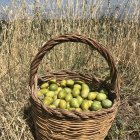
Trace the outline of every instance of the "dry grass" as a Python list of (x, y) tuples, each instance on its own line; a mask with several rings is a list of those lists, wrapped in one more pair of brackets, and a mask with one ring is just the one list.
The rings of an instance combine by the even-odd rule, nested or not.
[[(116, 17), (120, 17), (116, 10), (113, 12), (112, 16), (108, 17), (104, 16), (101, 18), (97, 18), (99, 5), (102, 11), (104, 1), (95, 0), (92, 6), (88, 7), (89, 17), (85, 19), (75, 15), (72, 15), (72, 11), (73, 3), (71, 2), (69, 7), (66, 8), (67, 10), (65, 19), (62, 18), (62, 14), (58, 18), (53, 10), (50, 12), (46, 12), (42, 15), (46, 17), (56, 17), (56, 19), (41, 19), (42, 10), (46, 5), (41, 6), (41, 3), (37, 3), (30, 5), (30, 6), (23, 2), (20, 7), (15, 8), (16, 4), (13, 2), (13, 6), (1, 9), (8, 17), (14, 16), (10, 21), (5, 23), (1, 21), (0, 32), (0, 140), (29, 140), (33, 139), (33, 129), (31, 129), (32, 125), (30, 115), (30, 110), (28, 109), (28, 100), (29, 96), (28, 89), (28, 76), (30, 64), (38, 50), (44, 42), (58, 35), (68, 33), (75, 33), (82, 34), (95, 39), (104, 44), (114, 57), (121, 76), (121, 105), (115, 121), (106, 139), (113, 140), (136, 140), (140, 139), (140, 92), (139, 94), (140, 86), (140, 23), (138, 19), (140, 15), (140, 11), (138, 7), (138, 0), (130, 1), (128, 2), (129, 6), (134, 6), (135, 8), (132, 14), (131, 20), (128, 19), (129, 8), (126, 8), (122, 13), (124, 16), (123, 20), (119, 21)], [(58, 70), (63, 68), (72, 69), (77, 69), (83, 71), (90, 71), (102, 77), (108, 73), (105, 61), (96, 53), (90, 52), (92, 51), (85, 46), (80, 44), (69, 43), (67, 44), (63, 44), (49, 52), (44, 59), (40, 67), (39, 72), (40, 73), (47, 69), (52, 70)], [(80, 3), (84, 18), (87, 8), (86, 3)], [(29, 16), (26, 9), (27, 7), (35, 11), (35, 16)], [(58, 11), (62, 9), (62, 4), (59, 0), (56, 7)], [(78, 8), (78, 4), (76, 4), (76, 11), (79, 12)], [(74, 47), (78, 45), (78, 49)]]

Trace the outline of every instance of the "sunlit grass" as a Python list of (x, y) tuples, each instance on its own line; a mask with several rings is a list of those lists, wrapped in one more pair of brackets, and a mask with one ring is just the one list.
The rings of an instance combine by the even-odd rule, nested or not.
[[(40, 2), (32, 3), (29, 6), (26, 2), (18, 3), (19, 7), (15, 1), (12, 6), (0, 8), (0, 12), (4, 13), (10, 19), (6, 21), (1, 21), (0, 26), (0, 101), (1, 105), (0, 110), (0, 130), (1, 128), (0, 136), (2, 140), (23, 139), (34, 139), (25, 120), (29, 120), (29, 116), (23, 119), (23, 108), (28, 102), (28, 86), (29, 70), (30, 64), (38, 50), (42, 45), (43, 43), (56, 36), (68, 33), (72, 33), (81, 34), (94, 39), (104, 44), (113, 56), (120, 73), (121, 81), (121, 93), (122, 105), (116, 119), (108, 136), (109, 139), (137, 139), (140, 135), (140, 128), (138, 124), (140, 117), (139, 103), (140, 77), (140, 24), (138, 20), (140, 15), (140, 11), (137, 0), (129, 1), (120, 14), (117, 10), (107, 9), (102, 13), (105, 15), (99, 18), (99, 10), (103, 12), (104, 5), (104, 0), (95, 0), (94, 2), (90, 1), (93, 5), (80, 2), (75, 4), (70, 1), (69, 2), (66, 7), (66, 13), (64, 14), (62, 10), (63, 5), (61, 1), (57, 1), (56, 6), (54, 9), (45, 10), (48, 5), (47, 0), (46, 3), (42, 4)], [(107, 67), (105, 61), (101, 59), (100, 55), (94, 52), (90, 56), (91, 51), (87, 46), (74, 43), (67, 43), (56, 47), (47, 54), (40, 67), (39, 73), (42, 73), (46, 70), (75, 69), (83, 71), (89, 70), (98, 74), (100, 72), (99, 76), (106, 74)], [(130, 17), (129, 13), (132, 6), (135, 7)], [(108, 16), (108, 10), (113, 11), (112, 15)], [(123, 17), (123, 19), (118, 19), (118, 17)], [(106, 0), (107, 5), (109, 6), (109, 4)], [(88, 11), (88, 16), (86, 19), (87, 13)]]

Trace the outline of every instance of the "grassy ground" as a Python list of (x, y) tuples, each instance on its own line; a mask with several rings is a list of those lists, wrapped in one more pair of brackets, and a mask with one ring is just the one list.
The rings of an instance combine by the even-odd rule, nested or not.
[[(106, 139), (113, 140), (140, 140), (140, 92), (139, 94), (140, 86), (140, 24), (138, 21), (140, 11), (136, 8), (133, 14), (133, 20), (127, 20), (127, 13), (124, 19), (120, 21), (115, 18), (116, 13), (108, 18), (105, 16), (101, 18), (94, 18), (94, 20), (90, 18), (86, 19), (82, 19), (70, 16), (71, 14), (70, 10), (67, 11), (67, 16), (65, 20), (61, 18), (57, 19), (51, 19), (45, 20), (41, 18), (41, 13), (37, 9), (35, 16), (31, 16), (27, 18), (25, 10), (26, 5), (25, 3), (19, 8), (14, 8), (15, 17), (9, 22), (1, 22), (0, 31), (0, 131), (0, 140), (33, 140), (33, 132), (30, 114), (28, 98), (29, 98), (28, 84), (29, 76), (29, 70), (30, 64), (41, 45), (46, 41), (61, 34), (70, 33), (75, 33), (82, 34), (95, 39), (104, 44), (106, 48), (110, 51), (114, 58), (120, 74), (121, 80), (121, 89), (120, 93), (121, 97), (121, 104), (116, 118), (110, 130)], [(49, 52), (43, 60), (38, 73), (43, 73), (46, 69), (51, 70), (58, 70), (63, 68), (68, 69), (75, 69), (83, 71), (93, 71), (97, 76), (102, 77), (108, 74), (108, 68), (105, 61), (98, 53), (92, 51), (86, 46), (74, 43), (69, 43), (58, 46)], [(96, 1), (91, 13), (97, 14), (97, 9), (100, 3)], [(12, 14), (10, 8), (4, 9), (5, 13), (8, 15)], [(57, 3), (57, 7), (61, 8), (61, 4)], [(135, 5), (136, 1), (129, 4)], [(19, 19), (22, 15), (23, 19)], [(56, 14), (50, 13), (54, 16)]]

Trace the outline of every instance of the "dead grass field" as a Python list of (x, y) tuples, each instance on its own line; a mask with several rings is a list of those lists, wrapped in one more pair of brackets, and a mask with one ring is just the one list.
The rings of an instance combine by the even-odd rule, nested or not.
[[(140, 16), (140, 11), (137, 5), (138, 0), (135, 0), (128, 3), (136, 7), (133, 12), (131, 20), (128, 20), (127, 13), (127, 9), (121, 14), (125, 14), (123, 20), (118, 20), (116, 17), (120, 16), (115, 12), (109, 17), (104, 16), (101, 18), (91, 18), (93, 14), (98, 15), (98, 8), (104, 1), (95, 1), (89, 12), (91, 14), (89, 18), (79, 18), (76, 16), (72, 16), (71, 9), (67, 7), (67, 15), (64, 20), (62, 17), (54, 19), (45, 19), (41, 18), (41, 12), (39, 6), (34, 5), (30, 8), (35, 11), (35, 16), (28, 16), (26, 9), (27, 3), (22, 3), (20, 7), (15, 8), (16, 4), (13, 2), (13, 7), (9, 7), (1, 9), (8, 16), (15, 15), (9, 22), (0, 21), (0, 140), (34, 140), (34, 130), (32, 126), (32, 120), (30, 115), (29, 100), (28, 102), (29, 94), (28, 90), (29, 70), (30, 64), (38, 50), (42, 45), (46, 41), (61, 34), (70, 33), (75, 33), (82, 34), (95, 39), (105, 45), (106, 48), (110, 51), (114, 58), (120, 74), (121, 80), (121, 89), (120, 93), (121, 97), (121, 104), (116, 118), (112, 126), (106, 139), (109, 140), (140, 140), (140, 66), (140, 23), (138, 20)], [(80, 44), (68, 43), (56, 47), (47, 54), (40, 66), (39, 73), (43, 73), (46, 69), (50, 70), (69, 69), (77, 69), (77, 70), (94, 72), (98, 76), (103, 77), (108, 74), (108, 68), (105, 61), (98, 53), (94, 52), (94, 53), (86, 46)], [(57, 7), (59, 11), (62, 7), (62, 5), (58, 0)], [(52, 17), (56, 17), (52, 10), (51, 15), (52, 13)], [(84, 12), (84, 3), (82, 9)], [(44, 15), (47, 17), (47, 11)], [(42, 5), (39, 3), (35, 3), (37, 4)], [(22, 18), (18, 18), (22, 16)]]

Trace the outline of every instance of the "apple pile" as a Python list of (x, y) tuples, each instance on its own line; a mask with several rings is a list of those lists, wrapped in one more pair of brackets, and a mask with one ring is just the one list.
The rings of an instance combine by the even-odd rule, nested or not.
[(56, 81), (56, 79), (52, 79), (47, 82), (45, 82), (42, 84), (41, 84), (37, 93), (37, 96), (38, 98), (44, 105), (45, 106), (52, 108), (58, 108), (66, 110), (86, 111), (97, 111), (103, 108), (107, 109), (108, 108), (112, 107), (112, 102), (108, 97), (108, 93), (105, 89), (101, 89), (98, 91), (92, 90), (87, 84), (82, 81), (75, 81), (71, 79), (63, 80), (59, 82)]

